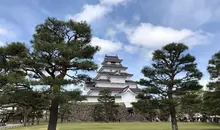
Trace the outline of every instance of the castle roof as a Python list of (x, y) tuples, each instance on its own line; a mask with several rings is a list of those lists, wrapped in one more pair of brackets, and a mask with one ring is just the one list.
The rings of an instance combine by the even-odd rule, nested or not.
[(119, 56), (108, 56), (106, 54), (104, 60), (102, 64), (104, 64), (108, 62), (112, 62), (121, 63), (123, 61), (117, 57)]
[(120, 64), (119, 65), (115, 64), (104, 64), (103, 67), (110, 67), (119, 68), (123, 68), (127, 69), (127, 67), (125, 67)]
[(95, 87), (91, 88), (91, 90), (95, 90), (100, 91), (106, 89), (110, 89), (112, 91), (118, 91), (118, 93), (122, 93), (128, 89), (128, 88), (133, 92), (136, 93), (141, 92), (141, 89), (137, 88), (129, 88), (130, 87), (128, 86), (124, 88), (120, 88), (106, 87)]
[[(98, 79), (94, 81), (98, 82), (110, 82), (110, 80), (108, 79)], [(136, 84), (136, 82), (131, 80), (125, 80), (125, 83), (132, 83)], [(95, 87), (93, 86), (92, 86), (90, 87)]]
[(133, 74), (131, 74), (123, 72), (117, 72), (119, 73), (115, 72), (99, 72), (99, 74), (106, 74), (114, 76), (118, 76), (116, 75), (121, 76), (133, 76)]
[(98, 70), (98, 74), (100, 72), (105, 68), (115, 68), (123, 70), (125, 70), (129, 67), (125, 67), (120, 64), (119, 65), (115, 64), (106, 64), (102, 65), (102, 67)]
[[(95, 86), (96, 82), (110, 82), (110, 80), (108, 79), (98, 79), (92, 82), (86, 82), (85, 86), (88, 88), (93, 88), (97, 86)], [(125, 80), (125, 83), (136, 84), (136, 82), (131, 80)], [(110, 87), (110, 89), (111, 89), (111, 88)], [(120, 89), (121, 89), (121, 88), (120, 87)]]

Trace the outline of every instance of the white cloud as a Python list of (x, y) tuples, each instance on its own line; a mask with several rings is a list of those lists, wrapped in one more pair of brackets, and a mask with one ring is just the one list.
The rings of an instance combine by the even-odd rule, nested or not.
[(136, 14), (133, 16), (133, 20), (136, 22), (139, 22), (140, 20), (140, 16)]
[(219, 6), (219, 1), (217, 0), (174, 0), (173, 1), (169, 3), (171, 4), (166, 9), (164, 17), (165, 20), (169, 25), (177, 27), (185, 27), (196, 28), (208, 22), (213, 21), (218, 21), (220, 20), (219, 9), (218, 4)]
[(198, 32), (193, 32), (193, 33), (192, 35), (188, 37), (181, 41), (190, 47), (194, 47), (192, 46), (203, 44), (210, 43), (211, 39), (213, 36), (213, 35), (209, 33), (205, 33), (202, 31), (196, 31)]
[(139, 53), (142, 58), (150, 63), (153, 57), (153, 54), (154, 50), (153, 49), (141, 48), (140, 49), (138, 52), (141, 52)]
[(125, 51), (132, 54), (137, 52), (138, 48), (138, 47), (131, 45), (125, 45), (124, 47)]
[(6, 27), (5, 27), (2, 25), (0, 25), (0, 46), (3, 46), (7, 43), (3, 42), (6, 41), (9, 39), (14, 39), (16, 37), (15, 33), (10, 30)]
[(191, 47), (198, 44), (203, 44), (208, 42), (210, 38), (211, 34), (207, 34), (201, 31), (194, 32), (188, 29), (184, 29), (178, 30), (170, 27), (156, 26), (153, 25), (149, 23), (142, 23), (138, 26), (134, 27), (128, 27), (123, 24), (119, 24), (118, 27), (120, 29), (126, 33), (127, 34), (127, 38), (130, 42), (132, 44), (142, 46), (147, 48), (154, 49), (161, 47), (169, 43), (176, 42), (183, 42), (189, 46)]
[(0, 40), (0, 47), (5, 45), (5, 43), (4, 42)]
[(122, 22), (118, 24), (116, 24), (116, 27), (123, 32), (128, 35), (132, 34), (132, 32), (134, 29), (134, 27), (126, 25), (124, 24), (126, 23)]
[(115, 32), (117, 31), (111, 28), (109, 28), (108, 30), (107, 28), (106, 35), (106, 36), (110, 38), (112, 40), (116, 40), (115, 37), (117, 32)]
[(124, 3), (125, 3), (129, 0), (100, 0), (101, 5), (102, 4), (109, 5), (116, 5)]
[(87, 21), (89, 23), (93, 22), (102, 18), (106, 15), (112, 11), (112, 7), (113, 5), (117, 5), (125, 3), (125, 2), (129, 0), (101, 0), (99, 4), (93, 5), (89, 5), (87, 4), (83, 6), (83, 10), (80, 12), (74, 15), (70, 15), (69, 13), (66, 17), (68, 19), (76, 20), (77, 21)]
[(83, 10), (83, 11), (73, 16), (71, 15), (66, 16), (69, 18), (67, 19), (72, 19), (78, 21), (88, 21), (86, 22), (90, 23), (96, 20), (103, 18), (104, 16), (105, 15), (111, 11), (111, 8), (103, 6), (104, 5), (99, 5), (100, 4), (96, 5), (84, 5)]
[(101, 39), (97, 37), (93, 37), (91, 41), (91, 43), (92, 45), (101, 47), (101, 51), (100, 49), (99, 54), (107, 54), (113, 52), (115, 52), (121, 49), (123, 45), (121, 42), (114, 42), (109, 40)]
[(3, 28), (0, 27), (0, 35), (4, 35), (4, 36), (8, 34), (9, 32), (7, 29)]
[(7, 29), (7, 24), (5, 28), (3, 25), (0, 25), (0, 37), (10, 38), (14, 38), (15, 37), (15, 33), (13, 32), (8, 28)]

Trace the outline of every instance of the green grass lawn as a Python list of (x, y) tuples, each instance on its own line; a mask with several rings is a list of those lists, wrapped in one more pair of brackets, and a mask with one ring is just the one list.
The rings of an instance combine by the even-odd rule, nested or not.
[[(63, 124), (58, 124), (57, 130), (171, 130), (171, 126), (170, 123), (67, 123)], [(179, 130), (220, 130), (220, 125), (215, 124), (201, 123), (179, 123)], [(11, 129), (12, 130), (46, 130), (47, 125), (37, 125), (39, 126), (22, 127)]]

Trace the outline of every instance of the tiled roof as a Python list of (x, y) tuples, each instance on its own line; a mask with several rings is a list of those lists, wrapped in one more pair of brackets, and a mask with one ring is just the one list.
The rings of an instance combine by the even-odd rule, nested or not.
[(119, 56), (108, 56), (106, 55), (104, 59), (104, 62), (115, 62), (120, 63), (122, 60), (117, 57)]
[[(124, 92), (128, 87), (123, 88), (119, 88), (105, 87), (94, 87), (90, 89), (93, 90), (99, 90), (100, 91), (106, 89), (110, 89), (112, 91), (119, 91), (119, 93)], [(130, 88), (131, 91), (135, 93), (141, 92), (141, 89), (137, 88)]]
[(127, 67), (125, 67), (120, 64), (119, 65), (115, 64), (103, 64), (102, 68), (103, 67), (108, 67), (119, 68), (123, 68), (127, 69)]
[(98, 72), (101, 74), (106, 74), (113, 75), (117, 76), (115, 75), (122, 76), (133, 76), (133, 74), (126, 73), (122, 72), (116, 73), (118, 72)]
[(106, 64), (102, 66), (97, 72), (97, 73), (101, 72), (104, 68), (120, 68), (124, 70), (125, 70), (129, 67), (125, 67), (121, 65), (116, 65), (110, 64)]
[(94, 81), (99, 81), (110, 82), (110, 80), (108, 79), (98, 79)]
[[(110, 82), (110, 80), (108, 79), (96, 79), (98, 80), (94, 80), (97, 81)], [(126, 83), (137, 83), (135, 81), (129, 80), (125, 80)]]

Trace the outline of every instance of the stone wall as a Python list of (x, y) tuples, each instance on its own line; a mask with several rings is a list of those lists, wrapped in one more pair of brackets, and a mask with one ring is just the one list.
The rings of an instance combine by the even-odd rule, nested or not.
[[(72, 107), (71, 114), (69, 120), (69, 122), (94, 122), (93, 115), (94, 108), (97, 103), (92, 103), (78, 102), (74, 102), (73, 104), (72, 102)], [(118, 111), (119, 109), (119, 115), (118, 113), (119, 120), (117, 120), (121, 122), (134, 121), (143, 121), (144, 118), (140, 115), (134, 114), (129, 114), (124, 104), (119, 104)]]

